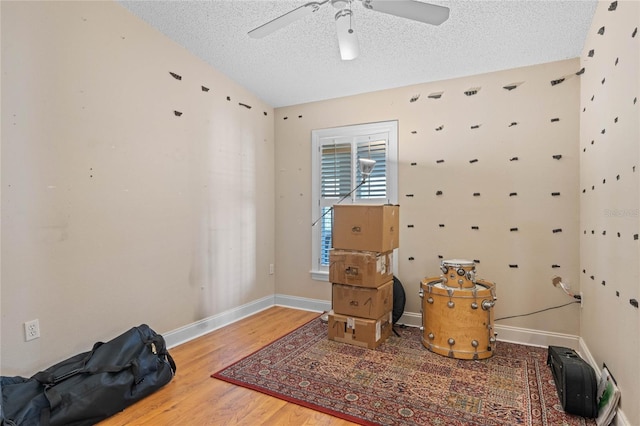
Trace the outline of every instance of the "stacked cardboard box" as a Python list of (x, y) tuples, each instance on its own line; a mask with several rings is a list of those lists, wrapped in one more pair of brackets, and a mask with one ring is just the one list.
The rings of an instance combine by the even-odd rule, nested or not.
[(373, 349), (383, 343), (391, 333), (393, 301), (393, 250), (399, 247), (399, 205), (335, 205), (332, 237), (333, 247), (330, 253), (329, 279), (332, 284), (333, 313), (329, 315), (329, 339)]

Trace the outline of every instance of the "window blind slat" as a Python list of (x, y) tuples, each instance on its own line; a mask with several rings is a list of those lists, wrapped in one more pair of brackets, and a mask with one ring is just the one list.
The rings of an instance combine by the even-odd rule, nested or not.
[(350, 143), (328, 143), (322, 146), (321, 167), (321, 197), (326, 198), (336, 198), (349, 193), (351, 186), (351, 165), (352, 159)]
[[(340, 198), (350, 193), (356, 185), (363, 181), (359, 169), (352, 170), (353, 165), (361, 158), (371, 159), (376, 161), (375, 167), (367, 180), (355, 193), (355, 200), (378, 199), (385, 199), (387, 195), (387, 169), (386, 165), (387, 151), (387, 141), (383, 139), (370, 141), (354, 141), (347, 143), (326, 142), (321, 146), (321, 198), (326, 199)], [(321, 214), (326, 214), (321, 221), (320, 262), (322, 266), (329, 266), (329, 252), (332, 246), (331, 236), (332, 216), (331, 206), (324, 204)], [(355, 182), (351, 175), (355, 171)]]
[[(376, 161), (375, 166), (365, 184), (361, 186), (357, 192), (357, 197), (361, 199), (367, 199), (386, 198), (387, 194), (386, 190), (387, 186), (386, 177), (386, 158), (387, 154), (386, 150), (387, 144), (386, 140), (375, 140), (377, 141), (359, 142), (357, 145), (357, 152), (358, 158), (368, 158)], [(358, 173), (358, 179), (362, 179), (359, 172)]]

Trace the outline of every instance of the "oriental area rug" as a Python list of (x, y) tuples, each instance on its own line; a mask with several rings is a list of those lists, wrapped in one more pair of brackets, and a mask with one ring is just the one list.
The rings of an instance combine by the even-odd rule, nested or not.
[(484, 360), (461, 360), (446, 357), (427, 351), (421, 343), (421, 331), (414, 327), (395, 327), (399, 336), (393, 334), (375, 350), (328, 340), (327, 325), (317, 318), (260, 350), (212, 375), (216, 378), (363, 425), (442, 425), (451, 426), (474, 425), (490, 426), (523, 425), (527, 426), (594, 425), (596, 421), (564, 413), (558, 398), (550, 369), (546, 364), (547, 349), (498, 341), (494, 356)]

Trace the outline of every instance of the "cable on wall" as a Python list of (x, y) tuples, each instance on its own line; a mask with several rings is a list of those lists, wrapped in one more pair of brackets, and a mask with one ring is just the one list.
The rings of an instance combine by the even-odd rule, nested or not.
[(579, 301), (574, 301), (561, 305), (551, 307), (532, 312), (524, 314), (520, 314), (509, 316), (494, 319), (494, 321), (498, 321), (515, 318), (533, 315), (547, 311), (564, 307), (574, 304), (578, 304), (582, 302)]

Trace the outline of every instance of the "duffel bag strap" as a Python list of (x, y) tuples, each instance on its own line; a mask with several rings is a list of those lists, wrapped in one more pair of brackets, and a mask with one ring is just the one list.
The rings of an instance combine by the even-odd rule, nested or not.
[(169, 352), (165, 350), (163, 353), (163, 354), (168, 362), (174, 375), (175, 375), (177, 367), (176, 368), (176, 364)]
[(146, 345), (150, 346), (151, 350), (153, 354), (166, 359), (169, 364), (173, 374), (175, 375), (177, 368), (176, 364), (174, 360), (167, 350), (166, 345), (164, 338), (160, 335), (156, 335), (153, 337), (144, 341)]
[(115, 365), (99, 367), (99, 368), (94, 367), (74, 370), (56, 379), (54, 383), (50, 384), (45, 384), (44, 393), (50, 405), (50, 409), (54, 409), (56, 407), (62, 402), (62, 398), (55, 388), (56, 384), (71, 377), (81, 374), (86, 374), (91, 375), (103, 373), (117, 373), (131, 368), (137, 384), (139, 382), (138, 373), (139, 368), (136, 360), (131, 361), (133, 362), (120, 366)]
[(46, 387), (49, 386), (54, 385), (85, 371), (84, 368), (95, 352), (98, 348), (104, 344), (103, 342), (96, 342), (93, 347), (91, 351), (87, 352), (85, 357), (79, 362), (75, 360), (73, 362), (81, 366), (59, 376), (54, 376), (53, 372), (47, 371), (42, 371), (35, 374), (32, 378), (33, 378)]
[(163, 349), (156, 354), (160, 357), (164, 357), (164, 359), (168, 362), (170, 367), (172, 371), (172, 374), (175, 375), (177, 369), (176, 364), (174, 360), (167, 350), (167, 349), (163, 347)]

